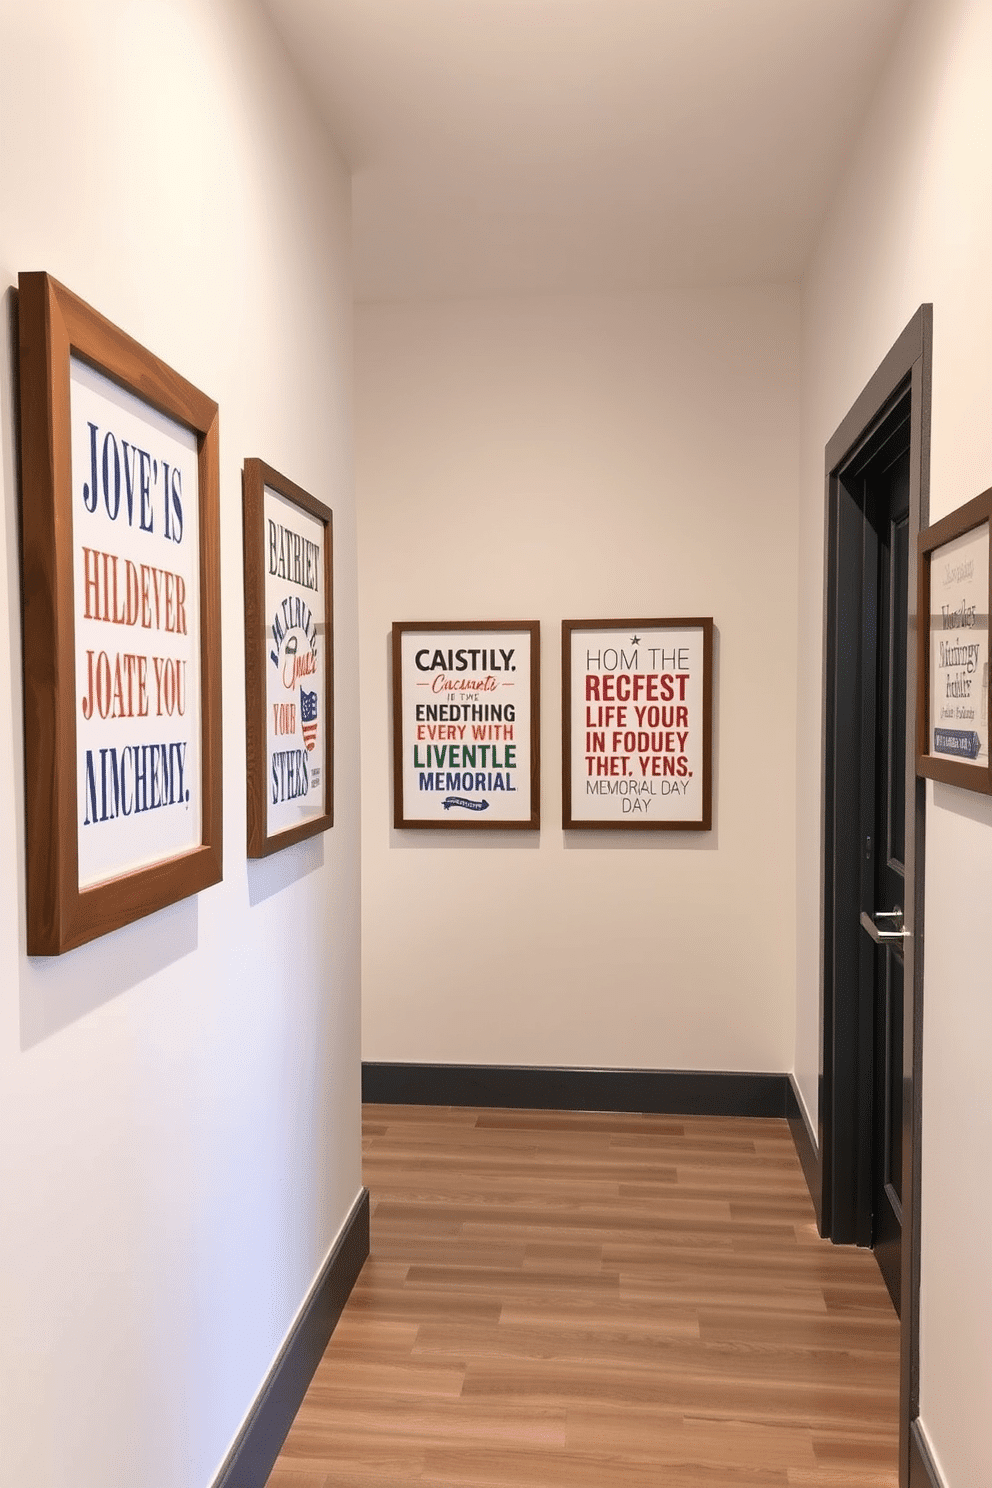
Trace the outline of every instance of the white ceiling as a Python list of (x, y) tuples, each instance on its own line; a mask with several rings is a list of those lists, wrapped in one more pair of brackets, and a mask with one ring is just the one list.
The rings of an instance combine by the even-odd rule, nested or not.
[(356, 294), (364, 300), (548, 291), (630, 289), (666, 284), (797, 280), (906, 8), (908, 0), (264, 0), (353, 173)]

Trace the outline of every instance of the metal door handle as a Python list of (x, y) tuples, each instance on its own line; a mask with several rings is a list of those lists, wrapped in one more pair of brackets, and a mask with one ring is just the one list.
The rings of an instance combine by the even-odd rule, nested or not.
[[(901, 942), (911, 937), (911, 931), (900, 925), (898, 928), (888, 929), (879, 928), (867, 912), (862, 911), (860, 917), (861, 926), (868, 933), (875, 943), (881, 945)], [(881, 919), (902, 919), (903, 912), (898, 908), (892, 911), (877, 913), (876, 918)]]

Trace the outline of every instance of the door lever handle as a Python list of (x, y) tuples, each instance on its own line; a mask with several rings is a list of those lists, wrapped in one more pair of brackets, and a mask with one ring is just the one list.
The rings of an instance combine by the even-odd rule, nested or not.
[[(862, 911), (860, 917), (861, 926), (868, 933), (875, 943), (881, 945), (898, 943), (910, 938), (912, 932), (901, 925), (891, 929), (879, 927), (866, 911)], [(884, 912), (878, 912), (876, 918), (881, 919), (895, 919), (902, 920), (903, 911), (898, 908), (892, 911)]]

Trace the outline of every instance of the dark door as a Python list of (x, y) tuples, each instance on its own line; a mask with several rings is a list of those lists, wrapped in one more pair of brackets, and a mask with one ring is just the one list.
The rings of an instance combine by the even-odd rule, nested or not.
[(916, 774), (917, 674), (907, 662), (907, 639), (915, 648), (917, 547), (928, 520), (932, 308), (922, 305), (884, 358), (825, 446), (826, 516), (821, 1030), (816, 1212), (821, 1232), (839, 1243), (872, 1244), (900, 1316), (900, 1485), (911, 1483), (911, 1425), (919, 1413), (920, 1192), (924, 907), (925, 781)]
[(906, 776), (907, 591), (909, 556), (909, 420), (897, 426), (859, 474), (864, 514), (862, 641), (862, 678), (863, 714), (860, 824), (863, 849), (860, 879), (861, 939), (859, 989), (871, 1052), (870, 1240), (897, 1313), (900, 1309), (902, 1217), (902, 1089), (904, 970), (903, 914), (907, 895), (905, 858)]
[(900, 1309), (902, 1215), (904, 987), (906, 950), (904, 913), (913, 903), (912, 874), (906, 871), (907, 765), (915, 782), (915, 760), (907, 757), (907, 661), (910, 542), (910, 393), (907, 388), (870, 425), (837, 470), (833, 520), (829, 714), (833, 715), (832, 749), (828, 764), (829, 899), (831, 930), (827, 971), (833, 984), (832, 1037), (834, 1066), (829, 1231), (835, 1240), (873, 1247), (894, 1303)]

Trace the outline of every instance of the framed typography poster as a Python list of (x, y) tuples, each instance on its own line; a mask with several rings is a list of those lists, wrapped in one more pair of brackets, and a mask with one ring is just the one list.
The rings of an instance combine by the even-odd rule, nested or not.
[(43, 272), (19, 277), (19, 306), (28, 953), (56, 955), (207, 887), (221, 879), (221, 752), (218, 443), (218, 405)]
[(262, 461), (246, 459), (243, 474), (244, 519), (248, 856), (261, 857), (330, 828), (333, 816), (332, 510)]
[(992, 794), (992, 766), (989, 751), (989, 617), (992, 600), (992, 572), (990, 568), (990, 521), (992, 517), (992, 493), (990, 489), (921, 533), (919, 552), (919, 696), (917, 774), (973, 790)]
[(398, 828), (539, 828), (539, 622), (396, 622), (392, 629), (394, 778), (394, 825)]
[(713, 619), (582, 620), (562, 622), (563, 716), (563, 824), (564, 828), (706, 830), (711, 828)]

